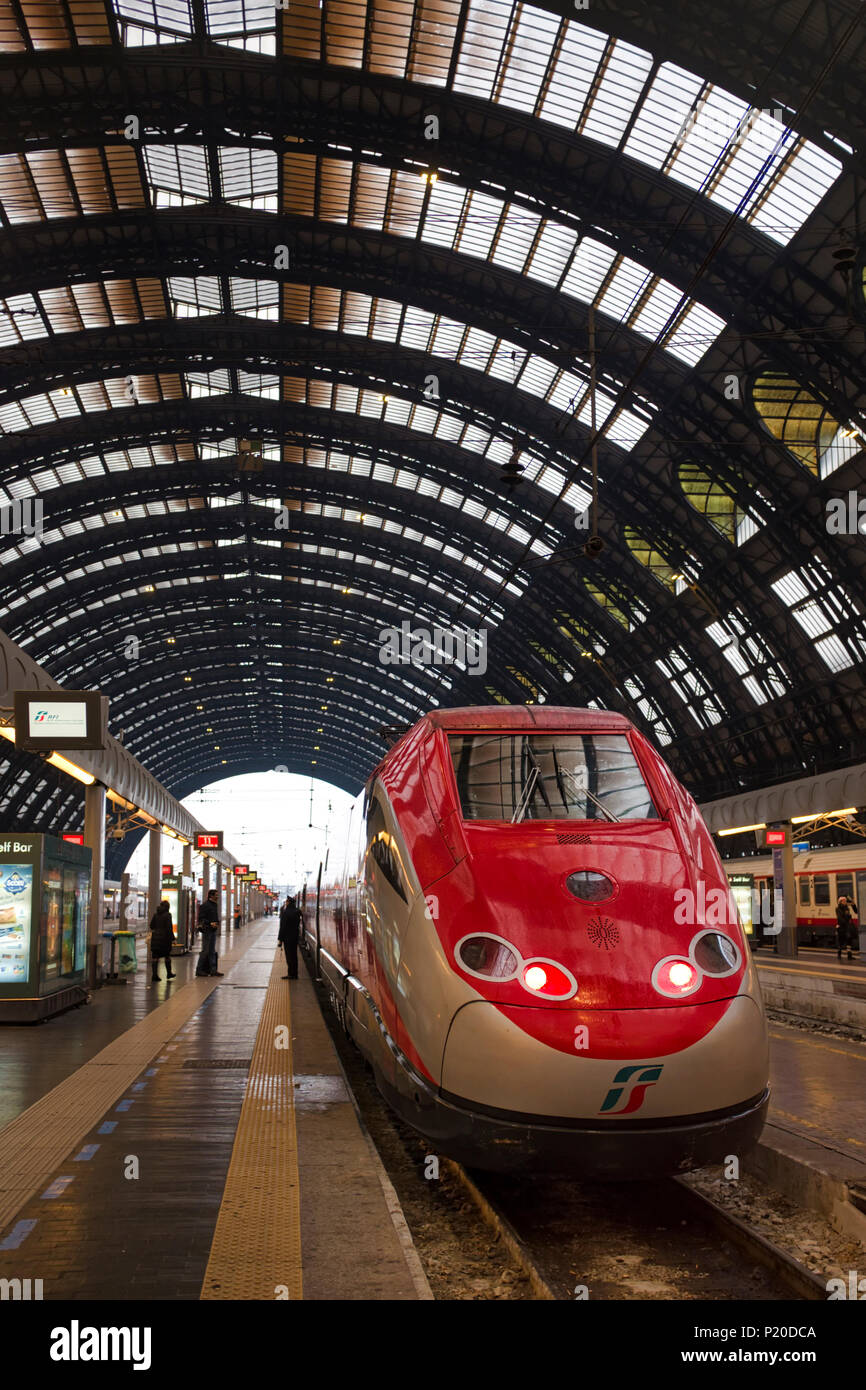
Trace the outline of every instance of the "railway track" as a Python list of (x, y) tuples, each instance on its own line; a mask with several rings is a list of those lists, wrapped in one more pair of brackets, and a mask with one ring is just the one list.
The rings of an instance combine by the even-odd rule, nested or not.
[(506, 1179), (492, 1173), (458, 1174), (491, 1223), (501, 1222), (514, 1242), (541, 1298), (724, 1300), (827, 1300), (825, 1282), (749, 1225), (679, 1179), (627, 1184), (583, 1184), (564, 1179), (536, 1180)]
[(407, 1223), (436, 1298), (504, 1298), (532, 1300), (652, 1300), (763, 1301), (826, 1299), (825, 1285), (811, 1272), (755, 1230), (679, 1179), (614, 1184), (580, 1183), (565, 1179), (510, 1178), (472, 1170), (430, 1153), (427, 1144), (388, 1109), (362, 1056), (346, 1037), (328, 1006), (322, 989), (319, 997), (359, 1112), (401, 1201)]

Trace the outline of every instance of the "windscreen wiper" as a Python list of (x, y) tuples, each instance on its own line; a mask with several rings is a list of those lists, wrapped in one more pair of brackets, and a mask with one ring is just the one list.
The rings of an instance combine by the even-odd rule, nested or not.
[(511, 823), (522, 821), (534, 791), (535, 786), (538, 779), (539, 772), (537, 766), (532, 768), (517, 805), (511, 819)]
[(579, 802), (581, 796), (585, 795), (608, 819), (616, 823), (620, 822), (622, 818), (618, 816), (606, 807), (587, 787), (580, 784), (574, 773), (563, 769), (562, 775), (571, 781), (578, 794), (575, 798), (575, 802)]

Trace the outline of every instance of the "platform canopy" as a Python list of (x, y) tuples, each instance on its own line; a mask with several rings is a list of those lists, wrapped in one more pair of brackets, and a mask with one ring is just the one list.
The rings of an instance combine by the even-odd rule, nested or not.
[[(864, 546), (851, 493), (864, 478), (864, 25), (856, 0), (751, 0), (527, 5), (501, 0), (112, 0), (4, 0), (0, 7), (0, 483), (5, 501), (0, 626), (62, 684), (110, 695), (112, 731), (177, 796), (230, 774), (283, 766), (355, 789), (382, 752), (377, 726), (410, 723), (431, 706), (541, 701), (619, 709), (645, 730), (700, 800), (842, 766), (866, 757)], [(459, 664), (384, 664), (383, 631), (487, 630), (486, 646)], [(74, 792), (14, 757), (0, 772), (6, 815), (39, 813), (55, 826), (73, 814)], [(597, 342), (598, 556), (583, 553), (592, 522), (590, 317)]]

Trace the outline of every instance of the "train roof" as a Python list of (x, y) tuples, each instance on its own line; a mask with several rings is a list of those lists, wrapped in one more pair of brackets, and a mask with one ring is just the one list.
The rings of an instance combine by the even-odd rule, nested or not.
[(479, 731), (490, 730), (517, 731), (531, 729), (543, 731), (565, 730), (625, 732), (632, 727), (630, 721), (619, 713), (588, 708), (539, 705), (500, 705), (496, 704), (430, 710), (426, 718), (433, 727), (454, 731)]

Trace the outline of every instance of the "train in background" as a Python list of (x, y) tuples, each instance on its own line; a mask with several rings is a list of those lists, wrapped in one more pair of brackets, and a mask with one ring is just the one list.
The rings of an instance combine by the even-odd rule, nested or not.
[[(103, 931), (117, 930), (120, 922), (121, 890), (121, 882), (105, 879), (103, 887)], [(133, 900), (132, 912), (128, 914), (127, 926), (129, 930), (141, 929), (142, 921), (146, 917), (147, 907), (147, 888), (131, 884), (127, 893)]]
[[(370, 1064), (385, 1100), (440, 1153), (481, 1168), (518, 1172), (545, 1170), (598, 1178), (635, 1178), (689, 1170), (746, 1150), (760, 1135), (768, 1102), (767, 1027), (756, 974), (719, 857), (695, 803), (648, 741), (620, 714), (590, 709), (492, 706), (433, 711), (396, 739), (354, 804), (345, 854), (304, 903), (305, 944), (315, 955), (335, 1013)], [(705, 900), (709, 892), (730, 902), (724, 926), (708, 926), (700, 913), (675, 912), (675, 902)]]
[[(843, 894), (856, 905), (863, 947), (863, 912), (866, 908), (866, 842), (860, 845), (794, 851), (793, 856), (797, 910), (797, 946), (836, 946), (836, 902)], [(771, 923), (774, 905), (773, 855), (765, 854), (740, 859), (722, 860), (746, 933), (759, 945), (765, 938), (771, 944), (775, 937), (762, 933), (762, 927)]]

